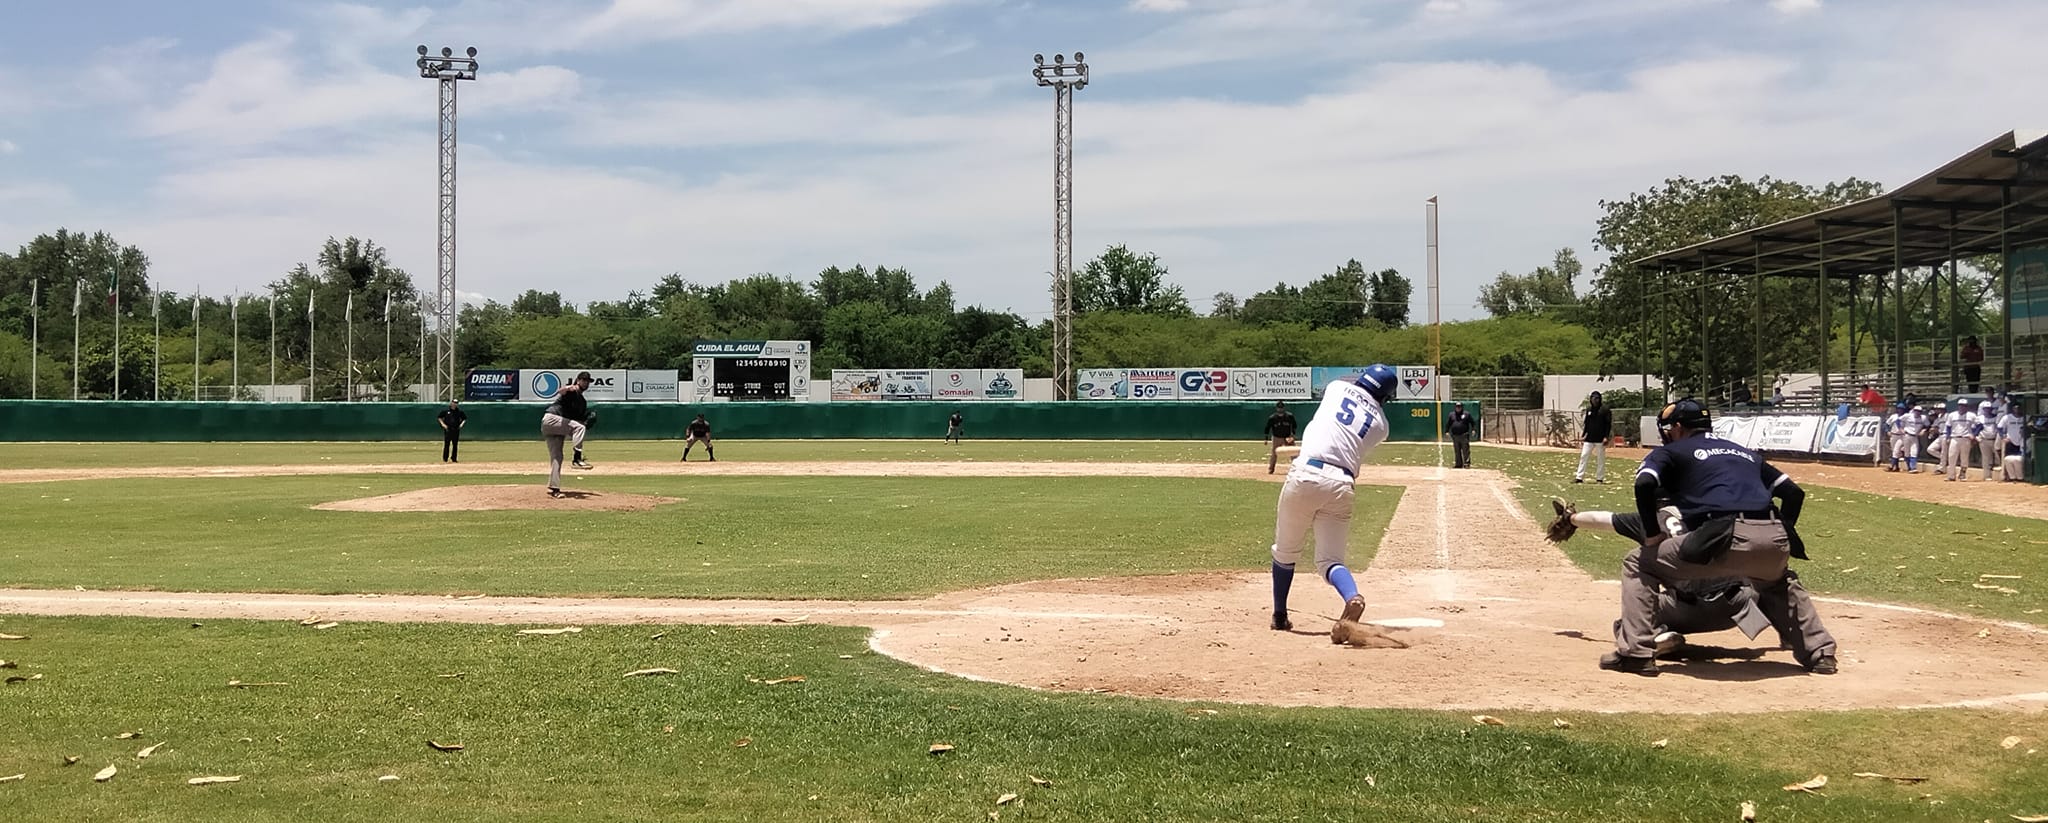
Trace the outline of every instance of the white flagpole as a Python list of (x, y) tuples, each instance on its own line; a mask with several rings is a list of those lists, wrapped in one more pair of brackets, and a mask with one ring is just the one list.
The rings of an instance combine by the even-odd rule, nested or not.
[(391, 400), (392, 386), (392, 320), (391, 316), (392, 300), (391, 292), (387, 291), (387, 298), (384, 313), (386, 324), (386, 368), (383, 398), (387, 402)]
[[(1427, 278), (1431, 332), (1432, 363), (1436, 372), (1433, 389), (1433, 399), (1440, 401), (1446, 399), (1444, 388), (1446, 378), (1442, 373), (1439, 306), (1439, 262), (1438, 197), (1431, 197), (1427, 202), (1426, 214)], [(1439, 470), (1443, 467), (1443, 405), (1439, 401), (1432, 413), (1437, 425), (1437, 447)]]
[(118, 293), (118, 265), (112, 271), (110, 287), (110, 299), (113, 311), (113, 400), (121, 400), (120, 366), (121, 362), (120, 341), (120, 330), (121, 310)]
[(314, 320), (315, 316), (316, 292), (309, 286), (307, 315), (308, 321), (308, 401), (317, 401), (317, 393), (315, 379), (315, 372), (316, 364), (314, 332), (315, 326)]
[[(423, 304), (416, 303), (420, 320), (419, 355), (418, 378), (419, 384), (424, 385), (426, 373), (425, 368), (427, 333), (427, 327), (426, 312)], [(425, 399), (416, 397), (416, 400)]]
[(265, 394), (266, 402), (274, 402), (276, 381), (276, 317), (275, 312), (277, 295), (273, 290), (267, 301), (269, 320), (269, 384)]
[(39, 337), (39, 321), (40, 315), (39, 292), (40, 278), (32, 279), (32, 291), (31, 302), (32, 324), (31, 381), (31, 400), (38, 399)]
[(353, 358), (353, 291), (351, 290), (346, 297), (345, 310), (345, 353), (343, 387), (343, 402), (351, 402), (353, 398), (354, 363)]
[(151, 287), (151, 307), (154, 330), (153, 365), (152, 369), (153, 385), (152, 399), (157, 401), (161, 401), (161, 341), (160, 290)]
[(201, 295), (199, 290), (196, 286), (193, 295), (192, 328), (194, 340), (194, 352), (193, 365), (194, 377), (192, 395), (192, 400), (201, 400), (200, 349), (200, 319)]
[(230, 307), (231, 333), (231, 401), (239, 399), (239, 326), (238, 311), (240, 296), (238, 291), (232, 296)]
[(82, 280), (74, 279), (74, 348), (72, 365), (73, 377), (73, 385), (72, 398), (75, 402), (79, 398), (79, 336), (80, 302), (82, 294)]

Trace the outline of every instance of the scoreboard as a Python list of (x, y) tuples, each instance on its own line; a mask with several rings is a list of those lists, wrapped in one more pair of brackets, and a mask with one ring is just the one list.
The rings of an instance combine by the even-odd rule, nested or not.
[(713, 397), (752, 400), (785, 400), (791, 397), (790, 358), (723, 358), (713, 360)]
[(699, 340), (694, 343), (691, 380), (682, 395), (685, 402), (720, 402), (734, 400), (766, 400), (807, 402), (810, 398), (810, 373), (813, 355), (811, 341)]

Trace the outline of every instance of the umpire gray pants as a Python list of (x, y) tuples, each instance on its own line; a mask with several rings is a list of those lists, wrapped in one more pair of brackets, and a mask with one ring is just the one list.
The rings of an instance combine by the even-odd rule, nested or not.
[(584, 423), (567, 419), (559, 415), (550, 413), (543, 416), (541, 424), (541, 433), (547, 446), (550, 460), (549, 489), (559, 489), (561, 472), (564, 459), (564, 439), (571, 440), (573, 448), (580, 449), (585, 437), (586, 427)]
[(1789, 574), (1790, 539), (1781, 520), (1740, 518), (1734, 523), (1732, 545), (1719, 557), (1705, 564), (1686, 562), (1679, 556), (1683, 542), (1700, 536), (1697, 530), (1679, 539), (1666, 539), (1653, 546), (1641, 546), (1624, 557), (1621, 576), (1622, 612), (1615, 650), (1624, 657), (1648, 658), (1654, 656), (1659, 587), (1686, 581), (1732, 577), (1747, 578), (1757, 591), (1758, 607), (1791, 648), (1800, 665), (1810, 665), (1815, 658), (1835, 655), (1836, 642), (1823, 626), (1810, 597), (1794, 575)]

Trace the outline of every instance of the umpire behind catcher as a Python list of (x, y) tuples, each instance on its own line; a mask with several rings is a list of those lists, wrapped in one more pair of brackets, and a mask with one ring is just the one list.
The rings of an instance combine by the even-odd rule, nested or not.
[[(1711, 418), (1699, 403), (1687, 397), (1664, 407), (1656, 421), (1663, 444), (1645, 457), (1634, 484), (1637, 514), (1643, 523), (1655, 523), (1659, 497), (1668, 497), (1680, 513), (1685, 535), (1673, 539), (1660, 532), (1649, 535), (1642, 546), (1626, 555), (1621, 568), (1622, 611), (1615, 651), (1601, 658), (1600, 668), (1654, 676), (1658, 588), (1690, 581), (1730, 577), (1746, 578), (1756, 589), (1759, 608), (1791, 648), (1796, 660), (1813, 674), (1836, 673), (1835, 642), (1823, 626), (1808, 594), (1789, 568), (1789, 557), (1806, 558), (1795, 528), (1805, 494), (1797, 484), (1750, 449), (1711, 435)], [(1773, 509), (1773, 496), (1783, 504)]]

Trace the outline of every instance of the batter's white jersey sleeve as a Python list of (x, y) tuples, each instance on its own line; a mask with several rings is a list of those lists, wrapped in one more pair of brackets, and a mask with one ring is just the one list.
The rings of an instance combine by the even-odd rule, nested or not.
[(1302, 435), (1295, 465), (1307, 465), (1308, 460), (1318, 460), (1356, 475), (1363, 462), (1375, 448), (1386, 440), (1389, 431), (1384, 411), (1376, 400), (1362, 387), (1352, 380), (1337, 380), (1327, 385), (1321, 403)]

